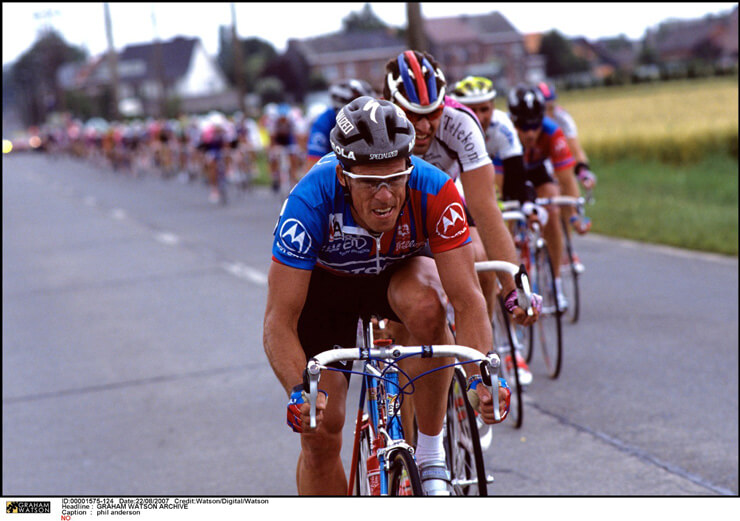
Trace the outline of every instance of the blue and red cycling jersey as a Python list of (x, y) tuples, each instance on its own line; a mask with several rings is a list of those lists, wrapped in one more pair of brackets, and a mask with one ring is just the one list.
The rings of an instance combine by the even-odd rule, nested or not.
[(561, 171), (576, 164), (575, 160), (572, 155), (565, 136), (563, 132), (555, 121), (546, 116), (543, 120), (541, 131), (537, 139), (535, 146), (524, 150), (524, 157), (525, 165), (530, 168), (544, 162), (545, 160), (549, 159), (555, 172)]
[(409, 178), (407, 198), (394, 230), (375, 236), (357, 224), (352, 215), (349, 201), (336, 177), (337, 160), (333, 152), (323, 157), (293, 189), (285, 203), (274, 232), (272, 255), (274, 261), (296, 268), (310, 270), (316, 265), (333, 273), (348, 275), (355, 274), (373, 275), (381, 272), (394, 263), (419, 253), (428, 241), (432, 253), (445, 252), (470, 242), (469, 230), (461, 197), (451, 178), (439, 169), (417, 157), (410, 158), (414, 166)]

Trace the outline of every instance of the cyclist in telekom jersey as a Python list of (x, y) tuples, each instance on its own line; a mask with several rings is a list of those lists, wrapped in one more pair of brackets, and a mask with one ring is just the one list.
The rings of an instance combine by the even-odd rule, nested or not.
[(332, 151), (330, 145), (330, 133), (335, 124), (337, 113), (343, 106), (360, 96), (377, 97), (370, 84), (363, 80), (355, 79), (347, 79), (334, 84), (329, 89), (331, 106), (318, 116), (311, 126), (308, 139), (307, 150), (307, 155), (304, 168), (307, 172), (321, 157)]
[[(346, 493), (347, 483), (340, 455), (348, 377), (329, 370), (322, 375), (317, 406), (319, 423), (315, 430), (308, 430), (309, 405), (300, 385), (308, 358), (334, 345), (354, 347), (358, 316), (382, 315), (402, 324), (422, 344), (454, 344), (438, 292), (444, 290), (456, 312), (457, 342), (488, 353), (493, 338), (483, 296), (475, 274), (471, 238), (460, 195), (449, 176), (411, 153), (416, 132), (402, 111), (388, 101), (362, 96), (341, 109), (330, 139), (335, 153), (323, 157), (296, 186), (287, 199), (275, 230), (264, 329), (264, 348), (274, 371), (289, 397), (287, 424), (301, 434), (301, 450), (296, 473), (299, 494), (340, 495)], [(422, 377), (414, 386), (419, 439), (415, 453), (426, 492), (430, 494), (448, 494), (449, 476), (446, 471), (442, 432), (452, 371), (449, 367)], [(480, 375), (471, 366), (469, 391), (481, 399), (481, 413), (486, 423), (495, 423), (491, 396), (480, 382)], [(403, 369), (413, 376), (452, 363), (448, 358), (407, 359)], [(503, 418), (507, 414), (510, 392), (504, 385), (498, 390)], [(434, 259), (420, 255), (428, 240)]]
[[(515, 246), (496, 203), (494, 180), (495, 176), (493, 164), (486, 150), (483, 131), (475, 115), (468, 109), (451, 98), (445, 96), (446, 82), (443, 72), (430, 54), (408, 49), (387, 63), (383, 97), (401, 107), (415, 128), (416, 138), (413, 153), (443, 170), (454, 180), (460, 178), (465, 194), (465, 202), (475, 220), (470, 219), (471, 235), (476, 261), (499, 260), (518, 263)], [(511, 295), (515, 287), (513, 277), (507, 273), (494, 274), (489, 272), (480, 274), (481, 285), (487, 302), (488, 314), (492, 317), (496, 275), (501, 283), (504, 295)], [(508, 309), (516, 322), (526, 326), (537, 317), (529, 317), (518, 305)]]
[[(507, 99), (510, 116), (516, 128), (524, 149), (525, 165), (531, 170), (530, 176), (539, 197), (548, 198), (564, 194), (578, 193), (578, 188), (574, 173), (575, 162), (563, 132), (556, 123), (545, 115), (545, 99), (538, 88), (520, 84), (510, 91)], [(559, 207), (550, 204), (547, 208), (549, 216), (548, 221), (544, 228), (544, 234), (552, 262), (560, 310), (567, 309), (567, 301), (562, 291), (562, 282), (560, 276), (561, 260), (563, 256), (563, 234)], [(578, 233), (587, 233), (590, 228), (590, 221), (579, 220), (574, 208), (563, 208), (565, 214)], [(554, 178), (544, 166), (554, 169)]]

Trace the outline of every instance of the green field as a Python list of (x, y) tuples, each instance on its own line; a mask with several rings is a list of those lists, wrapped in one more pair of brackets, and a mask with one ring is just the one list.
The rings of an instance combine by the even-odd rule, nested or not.
[(738, 163), (736, 159), (726, 155), (705, 158), (697, 163), (679, 166), (653, 161), (629, 159), (601, 164), (594, 160), (592, 167), (599, 177), (595, 192), (596, 203), (585, 210), (593, 221), (592, 231), (605, 235), (704, 251), (738, 256)]

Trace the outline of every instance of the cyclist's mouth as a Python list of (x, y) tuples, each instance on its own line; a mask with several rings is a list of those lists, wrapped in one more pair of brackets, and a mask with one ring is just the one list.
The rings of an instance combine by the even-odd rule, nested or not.
[(386, 218), (391, 215), (393, 208), (394, 207), (389, 207), (385, 208), (373, 209), (372, 211), (375, 216), (381, 218)]

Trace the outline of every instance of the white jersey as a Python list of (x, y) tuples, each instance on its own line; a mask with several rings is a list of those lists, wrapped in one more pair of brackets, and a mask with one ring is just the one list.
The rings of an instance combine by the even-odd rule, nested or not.
[(460, 173), (478, 168), (492, 162), (486, 150), (486, 146), (482, 130), (475, 114), (466, 107), (451, 98), (445, 97), (444, 108), (440, 123), (428, 151), (424, 154), (422, 158), (445, 172), (454, 180), (458, 178)]
[(566, 110), (559, 106), (555, 106), (554, 113), (552, 119), (554, 119), (563, 132), (566, 138), (576, 138), (578, 134), (576, 125), (574, 120), (570, 114)]
[(504, 112), (498, 109), (494, 109), (492, 118), (486, 133), (486, 148), (489, 155), (494, 158), (494, 162), (501, 161), (523, 154), (523, 149), (514, 125), (508, 115)]

